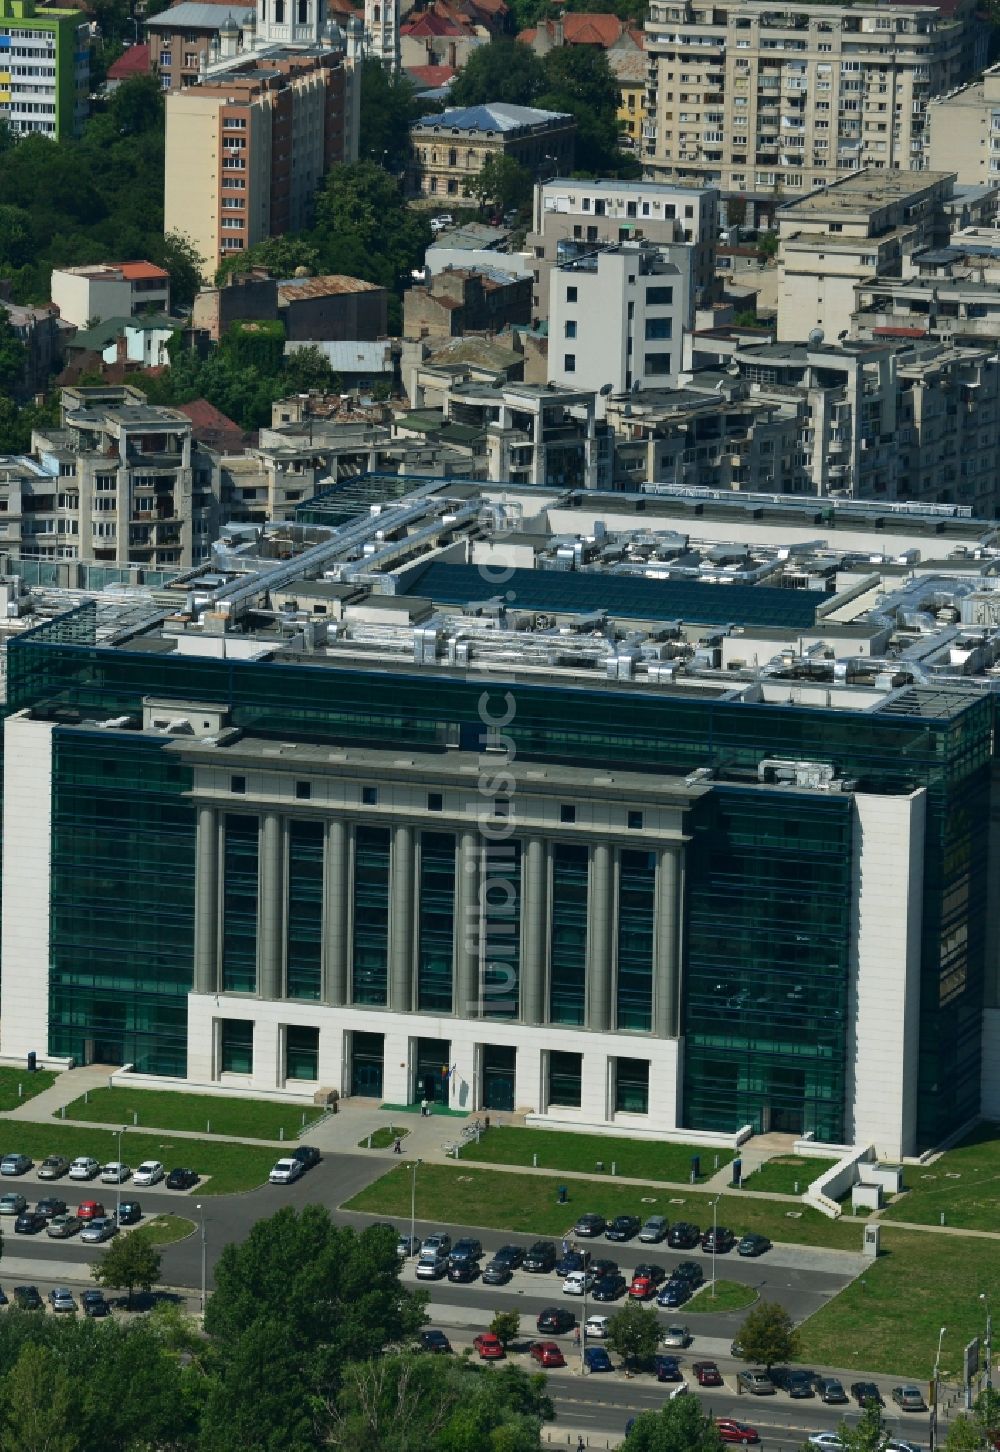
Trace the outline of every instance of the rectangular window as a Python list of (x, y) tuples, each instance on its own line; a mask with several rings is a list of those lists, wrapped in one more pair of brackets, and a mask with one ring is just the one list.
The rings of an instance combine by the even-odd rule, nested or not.
[(427, 810), (430, 812), (439, 812), (443, 811), (443, 794), (436, 792), (430, 792), (427, 797)]
[(673, 286), (657, 286), (646, 288), (646, 306), (653, 306), (668, 305), (673, 303)]
[(295, 796), (296, 800), (309, 800), (311, 796), (311, 783), (308, 781), (297, 780), (295, 783)]
[(577, 322), (574, 320), (567, 320), (565, 324), (564, 332), (565, 338), (575, 339), (577, 336)]
[(246, 777), (243, 775), (235, 775), (230, 777), (230, 789), (233, 794), (246, 794)]
[(647, 317), (645, 321), (645, 340), (666, 340), (672, 338), (672, 317)]
[(363, 786), (361, 792), (361, 800), (363, 805), (370, 806), (377, 806), (379, 799), (378, 788), (373, 786)]
[(574, 805), (570, 804), (560, 804), (560, 822), (564, 824), (571, 824), (575, 822), (576, 818), (576, 809)]
[(220, 1022), (220, 1069), (222, 1073), (232, 1073), (250, 1075), (253, 1071), (253, 1046), (254, 1024), (252, 1020), (231, 1020), (227, 1019)]
[(647, 1114), (649, 1109), (649, 1061), (619, 1058), (615, 1062), (615, 1111)]
[(318, 1081), (319, 1028), (309, 1026), (289, 1026), (285, 1030), (285, 1079), (290, 1080)]
[(355, 832), (353, 979), (352, 1001), (357, 1004), (384, 1006), (387, 1000), (388, 930), (389, 898), (390, 839), (388, 829), (358, 825)]
[(548, 1102), (550, 1107), (557, 1106), (580, 1108), (582, 1099), (582, 1054), (550, 1051), (548, 1057)]
[(519, 1006), (520, 917), (521, 889), (521, 842), (511, 840), (507, 842), (491, 842), (488, 846), (482, 888), (482, 940), (484, 955), (482, 1016), (495, 1019), (517, 1019)]
[(566, 303), (575, 303), (578, 299), (578, 290), (576, 286), (567, 286), (566, 291)]
[(646, 353), (644, 363), (644, 370), (646, 375), (651, 377), (669, 375), (671, 371), (671, 355), (668, 351), (659, 353)]
[(425, 832), (420, 836), (418, 977), (417, 990), (417, 1008), (422, 1011), (452, 1013), (452, 980), (454, 941), (455, 839), (452, 834)]
[(224, 992), (256, 992), (257, 983), (258, 847), (258, 817), (227, 814), (225, 818), (223, 926), (222, 982)]
[(629, 830), (641, 830), (643, 827), (643, 815), (642, 811), (632, 810), (627, 812), (627, 826)]
[(550, 1004), (549, 1018), (552, 1023), (579, 1025), (584, 1023), (585, 1004), (589, 853), (586, 845), (557, 844), (554, 852), (552, 884)]
[[(655, 917), (656, 855), (650, 851), (622, 850), (620, 857), (619, 886), (617, 1011), (617, 1029), (648, 1032), (652, 1029), (653, 959)], [(642, 825), (642, 813), (629, 813), (629, 827), (633, 826), (632, 817), (639, 817), (638, 826)]]
[(286, 950), (287, 956), (287, 996), (291, 999), (319, 1000), (321, 993), (321, 965), (323, 922), (324, 829), (321, 822), (291, 821), (288, 834), (288, 914)]
[(564, 371), (568, 373), (572, 373), (576, 371), (576, 354), (564, 354)]
[(384, 1064), (384, 1034), (354, 1031), (351, 1035), (351, 1092), (353, 1096), (381, 1099), (383, 1094)]

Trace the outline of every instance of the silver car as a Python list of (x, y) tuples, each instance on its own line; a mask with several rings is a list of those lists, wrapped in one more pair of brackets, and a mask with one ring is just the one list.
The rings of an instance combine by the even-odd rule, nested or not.
[(68, 1174), (70, 1179), (83, 1181), (90, 1180), (97, 1176), (100, 1171), (101, 1167), (98, 1161), (91, 1157), (78, 1157), (71, 1163)]
[(638, 1238), (640, 1242), (657, 1244), (666, 1239), (669, 1229), (669, 1222), (667, 1218), (662, 1216), (650, 1216), (644, 1223), (639, 1232)]
[(75, 1313), (77, 1309), (77, 1304), (70, 1290), (65, 1287), (56, 1287), (49, 1291), (48, 1299), (54, 1313)]
[(59, 1239), (68, 1239), (79, 1232), (82, 1222), (75, 1216), (67, 1213), (53, 1217), (46, 1228), (46, 1233), (50, 1238)]
[(88, 1243), (102, 1243), (114, 1237), (118, 1232), (118, 1228), (114, 1220), (109, 1218), (97, 1218), (84, 1225), (80, 1233), (80, 1241)]

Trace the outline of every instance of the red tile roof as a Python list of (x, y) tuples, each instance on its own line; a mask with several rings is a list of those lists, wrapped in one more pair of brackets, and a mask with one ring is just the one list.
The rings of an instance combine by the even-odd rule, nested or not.
[(169, 273), (164, 269), (144, 260), (138, 260), (115, 264), (125, 279), (131, 281), (168, 281)]
[[(626, 33), (638, 45), (642, 44), (641, 35), (617, 16), (611, 13), (565, 13), (561, 19), (564, 43), (568, 45), (595, 45), (607, 49), (619, 42)], [(525, 30), (518, 35), (517, 40), (529, 45), (536, 39), (540, 29), (545, 29), (551, 42), (555, 42), (557, 21), (545, 19), (538, 28)]]
[(913, 327), (891, 326), (882, 326), (871, 329), (875, 337), (892, 337), (920, 339), (927, 336), (927, 330)]
[(444, 18), (436, 14), (424, 13), (415, 20), (400, 26), (400, 34), (416, 37), (433, 36), (462, 36), (468, 33), (466, 28), (452, 20)]
[(179, 411), (188, 417), (192, 424), (194, 437), (201, 442), (220, 448), (238, 451), (243, 448), (248, 437), (236, 422), (232, 420), (205, 399), (199, 399), (178, 406)]
[(421, 66), (406, 67), (406, 74), (416, 85), (429, 89), (435, 89), (448, 83), (455, 76), (456, 72), (452, 67), (445, 65), (425, 65)]
[(135, 75), (148, 73), (150, 69), (150, 49), (148, 44), (136, 44), (128, 47), (118, 59), (107, 70), (107, 79), (121, 81)]

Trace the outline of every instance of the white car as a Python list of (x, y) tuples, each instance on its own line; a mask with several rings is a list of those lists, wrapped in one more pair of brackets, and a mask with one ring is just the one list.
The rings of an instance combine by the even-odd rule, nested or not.
[(828, 1431), (823, 1431), (812, 1435), (808, 1438), (808, 1442), (811, 1447), (823, 1449), (827, 1452), (839, 1452), (843, 1447), (842, 1441), (835, 1433)]
[(164, 1178), (164, 1168), (161, 1162), (155, 1161), (143, 1161), (135, 1171), (133, 1177), (133, 1183), (137, 1186), (151, 1186), (156, 1184)]
[(81, 1181), (90, 1180), (99, 1174), (101, 1167), (97, 1160), (89, 1157), (78, 1157), (71, 1163), (68, 1174), (70, 1179)]
[(301, 1162), (293, 1158), (283, 1158), (278, 1161), (272, 1169), (269, 1175), (269, 1182), (273, 1184), (281, 1184), (285, 1185), (293, 1183), (304, 1172)]
[(603, 1339), (607, 1337), (609, 1318), (605, 1315), (598, 1314), (589, 1316), (583, 1329), (586, 1339)]
[(130, 1166), (120, 1162), (110, 1162), (101, 1169), (100, 1179), (102, 1183), (111, 1184), (121, 1184), (128, 1180), (131, 1174)]
[(689, 1384), (685, 1381), (671, 1384), (668, 1386), (666, 1394), (667, 1400), (672, 1400), (689, 1392)]
[(595, 1283), (594, 1272), (588, 1271), (573, 1271), (565, 1278), (562, 1288), (562, 1293), (566, 1295), (581, 1296), (590, 1291)]

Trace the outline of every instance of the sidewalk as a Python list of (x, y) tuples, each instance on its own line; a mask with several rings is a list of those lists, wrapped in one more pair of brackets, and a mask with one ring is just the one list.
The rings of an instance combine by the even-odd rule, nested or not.
[[(35, 1097), (20, 1104), (3, 1115), (4, 1119), (50, 1122), (63, 1106), (67, 1106), (88, 1091), (107, 1087), (111, 1075), (116, 1072), (118, 1065), (90, 1065), (60, 1072), (52, 1086)], [(25, 1070), (25, 1080), (30, 1079), (30, 1074)]]

